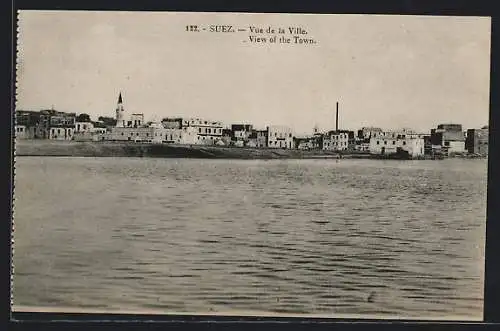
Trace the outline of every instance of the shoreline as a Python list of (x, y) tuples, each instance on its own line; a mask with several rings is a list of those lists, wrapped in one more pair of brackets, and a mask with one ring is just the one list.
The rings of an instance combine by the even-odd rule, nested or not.
[[(376, 159), (387, 160), (391, 158), (357, 152), (341, 153), (332, 151), (316, 150), (281, 149), (242, 147), (212, 146), (194, 145), (164, 144), (106, 141), (98, 142), (54, 141), (48, 140), (16, 140), (15, 145), (15, 156), (66, 157), (140, 157), (163, 158), (188, 158), (211, 159), (315, 159)], [(410, 160), (435, 160), (431, 157), (411, 158)], [(472, 157), (460, 157), (468, 159)]]
[(252, 310), (231, 310), (190, 312), (182, 311), (171, 311), (160, 309), (137, 309), (131, 310), (123, 309), (114, 309), (78, 307), (60, 307), (13, 305), (11, 308), (14, 314), (32, 313), (61, 314), (79, 314), (104, 315), (113, 315), (123, 317), (127, 315), (142, 315), (141, 317), (155, 318), (181, 317), (189, 318), (198, 317), (205, 318), (209, 317), (230, 318), (274, 318), (278, 319), (289, 318), (298, 318), (328, 320), (334, 320), (345, 319), (362, 321), (375, 320), (380, 320), (385, 321), (392, 320), (413, 321), (417, 320), (424, 321), (438, 321), (442, 322), (461, 321), (468, 323), (472, 323), (481, 320), (481, 317), (452, 315), (434, 316), (420, 316), (420, 317), (391, 314), (362, 313), (358, 314), (353, 313), (349, 314), (343, 313), (295, 313)]
[[(192, 158), (215, 159), (340, 159), (339, 153), (331, 151), (262, 148), (240, 147), (214, 146), (170, 144), (139, 143), (131, 142), (113, 142), (109, 141), (101, 142), (50, 141), (46, 140), (18, 140), (15, 144), (15, 156), (39, 156), (62, 157), (139, 157), (166, 158)], [(370, 154), (348, 154), (341, 157), (371, 158)]]

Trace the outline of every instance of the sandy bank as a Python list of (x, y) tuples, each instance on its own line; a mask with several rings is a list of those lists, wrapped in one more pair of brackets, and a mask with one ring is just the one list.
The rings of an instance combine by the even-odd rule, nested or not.
[[(159, 144), (141, 143), (117, 142), (84, 142), (62, 141), (34, 140), (20, 140), (16, 142), (16, 156), (65, 156), (88, 157), (161, 157), (184, 158), (215, 158), (238, 159), (278, 159), (289, 158), (293, 159), (312, 158), (339, 158), (338, 154), (330, 151), (309, 151), (277, 149), (245, 148), (190, 145)], [(369, 155), (346, 155), (343, 157), (369, 157)]]

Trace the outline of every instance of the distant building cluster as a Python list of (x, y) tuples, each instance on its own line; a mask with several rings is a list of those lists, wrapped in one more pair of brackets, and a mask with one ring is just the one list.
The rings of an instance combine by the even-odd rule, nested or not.
[(82, 114), (60, 112), (53, 109), (37, 111), (16, 110), (16, 119), (15, 134), (18, 139), (36, 139), (90, 141), (124, 141), (165, 144), (232, 146), (238, 147), (319, 150), (348, 153), (360, 153), (386, 155), (405, 153), (412, 157), (465, 155), (488, 156), (488, 127), (464, 130), (460, 124), (440, 124), (428, 133), (418, 133), (408, 128), (396, 130), (385, 130), (375, 127), (364, 127), (356, 132), (338, 129), (338, 103), (337, 107), (337, 122), (335, 130), (324, 132), (315, 127), (312, 134), (307, 136), (296, 136), (290, 127), (273, 125), (262, 129), (256, 129), (250, 124), (233, 124), (225, 127), (222, 122), (197, 118), (171, 117), (164, 118), (160, 121), (145, 122), (143, 113), (132, 113), (127, 116), (120, 92), (114, 117), (99, 117), (97, 121), (92, 121), (88, 115)]

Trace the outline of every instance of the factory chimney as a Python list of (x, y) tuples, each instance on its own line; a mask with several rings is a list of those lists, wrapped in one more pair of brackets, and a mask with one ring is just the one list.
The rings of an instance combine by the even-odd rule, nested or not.
[(339, 103), (337, 100), (336, 105), (336, 132), (338, 132), (338, 121), (339, 115), (338, 111)]

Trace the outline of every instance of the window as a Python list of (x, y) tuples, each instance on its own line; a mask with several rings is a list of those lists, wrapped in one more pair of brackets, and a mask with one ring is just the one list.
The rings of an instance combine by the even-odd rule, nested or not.
[(403, 145), (406, 145), (406, 141), (403, 141)]
[[(146, 133), (146, 137), (149, 137), (149, 133)], [(155, 135), (156, 135), (156, 134), (155, 133)]]
[(392, 143), (394, 146), (396, 142), (394, 141), (392, 141)]
[(202, 131), (201, 127), (200, 129), (199, 127), (199, 133), (203, 132)]
[(377, 141), (377, 145), (379, 145), (380, 141)]
[(384, 141), (384, 145), (387, 145), (387, 141)]
[(137, 131), (136, 136), (139, 136), (139, 132), (138, 133)]
[(122, 137), (124, 134), (124, 132), (121, 132)]

